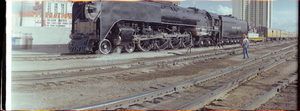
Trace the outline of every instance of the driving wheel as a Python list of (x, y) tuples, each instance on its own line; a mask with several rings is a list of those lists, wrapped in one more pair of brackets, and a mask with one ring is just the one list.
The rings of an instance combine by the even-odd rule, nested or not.
[(168, 47), (169, 41), (168, 39), (161, 39), (159, 40), (155, 43), (156, 47), (160, 50), (164, 50)]
[(176, 49), (180, 47), (181, 45), (181, 39), (176, 37), (172, 37), (170, 40), (170, 48), (172, 49)]
[(189, 47), (193, 44), (192, 43), (191, 33), (190, 33), (186, 31), (187, 32), (182, 33), (185, 35), (189, 35), (180, 39), (182, 39), (182, 47), (184, 48)]
[(128, 53), (132, 53), (134, 51), (135, 47), (135, 43), (131, 43), (127, 45), (126, 44), (125, 49)]
[(138, 48), (139, 49), (143, 51), (148, 51), (152, 49), (153, 45), (152, 46), (152, 41), (150, 40), (143, 40), (141, 41), (137, 44)]

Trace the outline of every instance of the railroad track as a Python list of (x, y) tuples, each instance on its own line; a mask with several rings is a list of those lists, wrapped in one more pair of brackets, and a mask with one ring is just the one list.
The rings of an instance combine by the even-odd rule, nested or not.
[[(227, 76), (233, 72), (234, 72), (258, 63), (263, 64), (260, 67), (252, 69), (249, 73), (239, 75), (239, 77), (223, 86), (220, 87), (203, 95), (198, 98), (192, 100), (171, 109), (197, 109), (202, 108), (201, 105), (204, 105), (215, 99), (222, 97), (222, 94), (229, 91), (246, 82), (252, 78), (260, 74), (263, 70), (267, 70), (276, 65), (283, 62), (287, 59), (291, 58), (295, 56), (295, 49), (282, 53), (276, 54), (272, 52), (263, 56), (246, 61), (226, 68), (221, 70), (217, 71), (201, 76), (179, 83), (167, 86), (164, 86), (155, 90), (139, 94), (124, 98), (103, 103), (86, 106), (81, 107), (71, 108), (72, 109), (80, 110), (89, 109), (113, 110), (116, 109), (127, 109), (137, 104), (143, 104), (148, 101), (155, 101), (155, 99), (163, 98), (166, 96), (174, 95), (174, 93), (179, 93), (183, 92), (200, 84), (209, 81), (211, 81), (217, 78), (221, 78)], [(287, 55), (289, 57), (283, 57)], [(277, 57), (274, 59), (272, 58)]]
[[(186, 65), (194, 62), (207, 60), (210, 59), (216, 59), (225, 56), (229, 53), (235, 52), (236, 53), (241, 52), (241, 49), (235, 49), (237, 50), (224, 51), (220, 52), (208, 53), (200, 55), (194, 55), (178, 56), (167, 59), (163, 58), (153, 61), (150, 60), (140, 61), (136, 63), (131, 63), (129, 64), (127, 63), (115, 65), (102, 66), (104, 65), (96, 66), (90, 66), (78, 68), (70, 68), (58, 69), (44, 70), (24, 71), (12, 71), (12, 75), (19, 75), (17, 74), (26, 75), (24, 76), (13, 76), (12, 81), (24, 82), (28, 81), (33, 82), (49, 80), (60, 78), (71, 78), (77, 76), (77, 77), (84, 76), (88, 76), (85, 74), (79, 74), (67, 73), (70, 72), (75, 72), (92, 71), (97, 70), (102, 72), (100, 73), (105, 73), (118, 71), (131, 70), (132, 70), (133, 67), (135, 70), (143, 70), (147, 72), (148, 72), (155, 69), (156, 68), (173, 66), (176, 64), (182, 65)], [(27, 74), (38, 74), (42, 76), (40, 76), (35, 78), (31, 77), (26, 77)], [(268, 54), (270, 54), (275, 53), (282, 50), (289, 49), (287, 48), (293, 47), (293, 45), (275, 51)], [(254, 46), (251, 50), (255, 50)], [(262, 47), (258, 46), (256, 47), (260, 48)], [(47, 73), (48, 77), (45, 77)], [(66, 73), (67, 74), (62, 74), (62, 73)], [(50, 75), (53, 74), (53, 76)], [(271, 47), (273, 46), (272, 44)]]
[[(296, 76), (294, 76), (287, 80), (283, 83), (274, 88), (270, 91), (264, 95), (260, 97), (268, 100), (270, 100), (265, 103), (262, 103), (266, 101), (260, 101), (263, 99), (259, 99), (255, 100), (255, 103), (247, 105), (249, 106), (249, 105), (259, 106), (258, 108), (252, 107), (255, 108), (257, 110), (262, 110), (260, 109), (269, 110), (276, 110), (281, 109), (290, 110), (294, 110), (299, 109), (297, 103), (297, 99), (290, 99), (293, 98), (297, 98), (298, 94), (297, 92), (299, 91), (297, 90), (298, 84), (298, 79), (294, 80), (294, 77)], [(276, 95), (274, 95), (274, 90), (276, 90)], [(278, 87), (280, 90), (280, 92), (277, 91)], [(293, 80), (295, 81), (292, 81)], [(255, 104), (257, 105), (254, 105)]]
[[(71, 60), (86, 59), (90, 59), (99, 58), (103, 56), (104, 55), (94, 54), (83, 54), (65, 53), (60, 53), (58, 54), (16, 54), (12, 55), (12, 61), (48, 61), (65, 60)], [(279, 41), (281, 42), (277, 42), (271, 43), (267, 42), (266, 44), (276, 44), (281, 43), (292, 42), (290, 41)], [(232, 48), (237, 49), (235, 48), (240, 48), (240, 46), (236, 46), (232, 47), (224, 48), (224, 50), (231, 50)], [(255, 46), (264, 45), (261, 43), (255, 44), (249, 44)], [(181, 50), (185, 50), (183, 49), (178, 49)], [(172, 51), (174, 50), (170, 50), (168, 51)], [(143, 53), (145, 52), (141, 52), (139, 53)], [(140, 52), (135, 52), (138, 53)], [(194, 48), (193, 50), (195, 50)], [(176, 51), (175, 49), (174, 51)]]
[(288, 86), (288, 85), (296, 80), (297, 80), (298, 77), (298, 73), (296, 74), (287, 80), (271, 90), (270, 91), (259, 98), (255, 100), (251, 103), (244, 107), (242, 110), (254, 110), (260, 107), (262, 104), (266, 103), (266, 102), (277, 94), (281, 92), (284, 88)]
[(212, 109), (210, 108), (205, 106), (216, 100), (220, 100), (221, 98), (226, 97), (227, 93), (235, 89), (259, 75), (263, 72), (268, 70), (273, 67), (295, 56), (296, 55), (293, 55), (280, 60), (281, 57), (279, 57), (253, 70), (238, 78), (233, 81), (228, 83), (217, 89), (210, 92), (203, 96), (197, 98), (182, 105), (173, 109), (181, 110), (202, 109)]
[(12, 61), (45, 61), (62, 60), (68, 60), (85, 59), (90, 59), (97, 58), (101, 57), (101, 55), (91, 54), (80, 54), (64, 53), (58, 53), (56, 54), (16, 54), (12, 55)]
[[(88, 54), (82, 53), (84, 54), (68, 53), (59, 53), (57, 54), (36, 54), (38, 55), (32, 54), (15, 54), (12, 56), (12, 60), (15, 61), (45, 61), (62, 60), (69, 60), (84, 59), (88, 59), (99, 58), (103, 56), (99, 54)], [(184, 50), (186, 49), (176, 49), (172, 50), (167, 50), (169, 51), (173, 51)], [(224, 48), (225, 50), (230, 48), (238, 48), (239, 46), (235, 47)], [(134, 52), (137, 53), (146, 53), (144, 52)], [(259, 44), (254, 44), (257, 45)], [(103, 55), (106, 56), (108, 55)]]

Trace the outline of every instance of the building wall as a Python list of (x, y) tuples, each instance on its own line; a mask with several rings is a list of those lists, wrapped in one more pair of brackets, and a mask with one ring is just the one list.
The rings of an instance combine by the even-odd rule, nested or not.
[(232, 11), (233, 16), (237, 17), (237, 18), (242, 20), (246, 20), (247, 16), (247, 11), (248, 11), (247, 9), (249, 0), (233, 0), (232, 3), (232, 5), (234, 8)]
[(243, 4), (241, 3), (244, 1), (240, 0), (233, 0), (232, 2), (232, 6), (236, 8), (234, 9), (232, 9), (232, 15), (236, 17), (238, 18), (236, 19), (243, 19), (242, 13), (244, 9), (243, 7), (242, 9)]
[(71, 27), (72, 17), (72, 7), (73, 3), (65, 0), (51, 0), (53, 1), (48, 0), (48, 1), (41, 2), (43, 1), (30, 1), (24, 2), (22, 1), (23, 6), (23, 10), (21, 9), (18, 15), (19, 16), (13, 16), (12, 19), (12, 25), (15, 26), (22, 26), (27, 27), (25, 26), (34, 27)]
[(20, 10), (18, 14), (12, 14), (12, 26), (11, 30), (12, 34), (12, 37), (22, 37), (16, 41), (18, 41), (17, 45), (21, 45), (25, 39), (26, 34), (31, 34), (29, 35), (33, 38), (32, 42), (33, 46), (39, 47), (43, 46), (47, 47), (52, 46), (56, 48), (58, 47), (62, 47), (67, 50), (67, 45), (70, 40), (69, 36), (71, 32), (72, 10), (72, 2), (63, 1), (55, 0), (52, 1), (48, 0), (43, 1), (45, 2), (39, 1), (23, 1), (23, 9)]
[(29, 26), (25, 27), (15, 26), (17, 27), (12, 27), (12, 36), (17, 35), (14, 37), (24, 37), (24, 34), (31, 34), (31, 36), (33, 39), (32, 44), (35, 45), (58, 44), (68, 44), (71, 39), (70, 40), (69, 36), (71, 32), (71, 28), (65, 28), (47, 27), (31, 27)]

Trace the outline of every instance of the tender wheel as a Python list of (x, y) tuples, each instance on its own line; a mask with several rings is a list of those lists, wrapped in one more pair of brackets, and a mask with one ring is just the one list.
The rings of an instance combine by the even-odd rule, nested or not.
[(169, 40), (167, 39), (162, 39), (158, 40), (155, 44), (155, 46), (160, 50), (164, 50), (168, 47), (169, 43)]
[(180, 38), (172, 37), (170, 40), (170, 48), (172, 49), (176, 49), (180, 47), (181, 45), (181, 39)]
[(152, 41), (148, 40), (145, 40), (141, 41), (137, 44), (138, 48), (139, 49), (143, 51), (148, 51), (152, 49), (153, 45), (152, 46)]
[(129, 44), (124, 47), (125, 49), (128, 53), (132, 53), (134, 51), (135, 47), (135, 43), (131, 43)]
[(108, 54), (112, 49), (112, 45), (110, 41), (106, 39), (105, 39), (99, 43), (99, 51), (103, 54)]

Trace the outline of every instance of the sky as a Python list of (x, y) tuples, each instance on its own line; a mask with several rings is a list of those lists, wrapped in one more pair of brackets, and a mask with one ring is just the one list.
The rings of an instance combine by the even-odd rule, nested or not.
[[(274, 0), (273, 3), (273, 7), (272, 24), (272, 28), (288, 30), (295, 32), (298, 32), (298, 0)], [(186, 1), (181, 1), (180, 4), (181, 7), (190, 7), (190, 6), (205, 10), (222, 15), (225, 15), (232, 14), (232, 1), (228, 0), (212, 0), (214, 1), (206, 0), (188, 0)], [(13, 2), (13, 6), (12, 13), (14, 14), (18, 14), (20, 10), (21, 4), (21, 2)]]
[[(273, 13), (271, 21), (272, 21), (272, 28), (288, 30), (294, 32), (298, 32), (298, 0), (275, 0), (277, 1), (273, 1)], [(187, 7), (191, 6), (194, 7), (222, 15), (225, 15), (232, 14), (232, 1), (198, 1), (200, 0), (196, 1), (197, 0), (193, 1), (184, 1), (180, 2), (180, 6), (183, 7)]]

